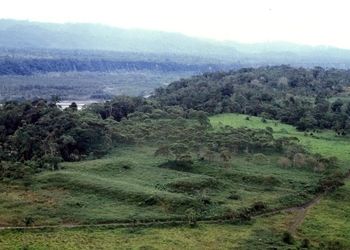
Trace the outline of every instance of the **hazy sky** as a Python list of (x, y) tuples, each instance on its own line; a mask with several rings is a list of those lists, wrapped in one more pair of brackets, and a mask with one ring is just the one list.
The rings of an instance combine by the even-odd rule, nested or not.
[(118, 0), (0, 0), (0, 18), (25, 19), (38, 21), (61, 22), (90, 22), (106, 24), (114, 26), (130, 28), (140, 28), (180, 32), (188, 35), (211, 38), (221, 40), (232, 40), (244, 42), (285, 41), (315, 45), (331, 45), (350, 49), (350, 0), (344, 0), (220, 0)]

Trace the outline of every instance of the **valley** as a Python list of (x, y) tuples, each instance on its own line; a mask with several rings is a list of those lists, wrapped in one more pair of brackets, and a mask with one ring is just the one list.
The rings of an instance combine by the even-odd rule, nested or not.
[[(133, 28), (123, 28), (93, 23), (56, 23), (0, 19), (0, 250), (27, 249), (144, 249), (296, 249), (350, 249), (350, 50), (330, 46), (304, 45), (277, 41), (248, 43), (192, 37), (180, 33)], [(275, 16), (273, 8), (264, 9), (259, 14)], [(222, 33), (239, 31), (233, 24)], [(254, 19), (254, 27), (265, 19)], [(176, 25), (182, 21), (176, 12)], [(117, 16), (118, 8), (113, 8), (113, 16)], [(232, 18), (234, 8), (229, 8)]]

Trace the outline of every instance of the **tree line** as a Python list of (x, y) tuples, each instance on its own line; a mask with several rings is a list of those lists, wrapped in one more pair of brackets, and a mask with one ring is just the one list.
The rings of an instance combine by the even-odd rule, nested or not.
[(235, 71), (208, 73), (188, 79), (183, 79), (170, 84), (169, 86), (157, 89), (153, 97), (163, 105), (170, 105), (180, 106), (186, 109), (202, 110), (211, 114), (230, 112), (239, 113), (256, 116), (260, 116), (266, 119), (275, 119), (295, 126), (301, 130), (326, 129), (333, 129), (339, 134), (350, 133), (350, 98), (346, 99), (350, 90), (350, 70), (328, 69), (317, 67), (312, 69), (298, 68), (283, 65), (270, 67), (252, 68), (246, 68)]
[(77, 106), (74, 102), (67, 108), (63, 110), (56, 104), (56, 98), (49, 101), (41, 99), (33, 101), (17, 102), (13, 101), (4, 103), (0, 108), (0, 178), (23, 178), (33, 173), (47, 169), (56, 170), (62, 161), (77, 161), (85, 159), (92, 159), (104, 155), (113, 147), (125, 145), (160, 145), (154, 155), (161, 155), (169, 159), (165, 166), (186, 169), (191, 168), (194, 160), (219, 161), (226, 165), (234, 154), (250, 154), (260, 158), (263, 153), (277, 153), (285, 156), (281, 165), (298, 162), (322, 171), (334, 165), (332, 160), (324, 159), (320, 156), (311, 156), (292, 138), (274, 138), (271, 129), (224, 128), (217, 130), (212, 129), (206, 112), (200, 110), (186, 109), (180, 106), (171, 106), (163, 105), (155, 99), (149, 99), (138, 97), (119, 96), (103, 103), (89, 105), (81, 111), (77, 111)]
[(36, 73), (61, 72), (67, 72), (74, 71), (81, 72), (85, 71), (94, 72), (111, 72), (119, 70), (135, 71), (138, 70), (148, 70), (164, 72), (189, 71), (198, 73), (203, 72), (219, 70), (223, 66), (211, 64), (183, 64), (172, 62), (140, 61), (117, 60), (105, 59), (86, 59), (64, 58), (56, 58), (52, 59), (40, 58), (29, 59), (23, 58), (5, 58), (0, 60), (0, 75), (32, 75)]

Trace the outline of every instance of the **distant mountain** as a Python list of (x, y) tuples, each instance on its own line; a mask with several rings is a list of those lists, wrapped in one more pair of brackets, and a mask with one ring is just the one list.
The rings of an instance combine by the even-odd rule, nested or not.
[(96, 24), (76, 24), (72, 23), (66, 24), (58, 24), (8, 20), (0, 20), (0, 47), (13, 48), (35, 48), (58, 49), (106, 50), (124, 52), (159, 53), (187, 54), (190, 55), (235, 57), (237, 52), (232, 46), (217, 42), (208, 40), (193, 38), (180, 34), (163, 32), (132, 29), (123, 29)]
[(286, 64), (290, 64), (295, 66), (312, 67), (317, 66), (341, 68), (350, 68), (350, 50), (337, 48), (329, 46), (313, 46), (303, 45), (285, 42), (272, 42), (248, 44), (233, 42), (226, 42), (225, 46), (233, 46), (242, 56), (242, 61), (248, 62), (259, 65), (264, 64), (274, 65), (283, 63)]
[(217, 63), (238, 64), (244, 66), (254, 66), (284, 64), (289, 64), (295, 66), (312, 67), (317, 66), (343, 68), (350, 68), (350, 50), (324, 46), (310, 46), (281, 42), (247, 44), (228, 41), (221, 42), (207, 39), (194, 38), (177, 33), (132, 29), (124, 29), (96, 24), (79, 24), (73, 23), (59, 24), (12, 20), (0, 20), (0, 49), (47, 49), (70, 50), (103, 51), (109, 51), (125, 53), (145, 53), (161, 60), (182, 56), (193, 62), (204, 58), (205, 63)]

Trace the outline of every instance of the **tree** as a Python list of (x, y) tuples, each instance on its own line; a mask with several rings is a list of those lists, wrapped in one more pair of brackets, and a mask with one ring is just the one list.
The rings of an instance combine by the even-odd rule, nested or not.
[(170, 149), (169, 145), (162, 145), (155, 151), (154, 155), (157, 156), (163, 156), (167, 158), (171, 157), (172, 155), (171, 149)]
[(206, 113), (202, 111), (198, 111), (197, 114), (197, 118), (201, 126), (202, 126), (206, 128), (211, 127), (211, 124), (209, 119)]
[(231, 152), (227, 149), (223, 149), (222, 151), (221, 149), (220, 155), (220, 159), (223, 161), (224, 165), (226, 168), (229, 167), (229, 161), (230, 161), (232, 157), (231, 156)]
[(331, 107), (332, 111), (336, 113), (340, 113), (343, 105), (344, 105), (343, 101), (341, 99), (337, 99), (336, 101), (332, 103)]
[(69, 106), (68, 108), (73, 111), (77, 111), (78, 109), (78, 105), (74, 102), (72, 102)]
[(60, 102), (61, 101), (61, 97), (57, 95), (52, 95), (51, 98), (51, 102), (54, 104), (56, 104)]
[(305, 116), (301, 117), (301, 118), (297, 124), (297, 129), (303, 131), (307, 130), (308, 129), (314, 129), (317, 124), (317, 122), (311, 114), (305, 114)]
[(175, 155), (176, 160), (180, 160), (181, 156), (186, 155), (188, 155), (189, 151), (189, 150), (188, 146), (182, 143), (175, 143), (170, 145), (170, 151), (171, 151), (173, 155)]

